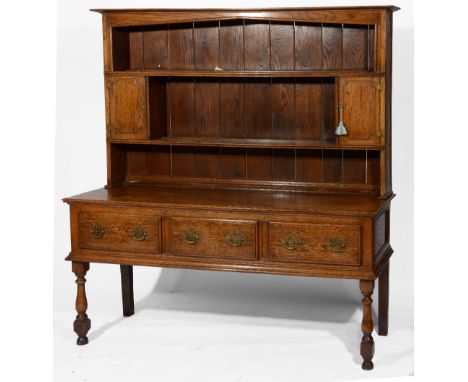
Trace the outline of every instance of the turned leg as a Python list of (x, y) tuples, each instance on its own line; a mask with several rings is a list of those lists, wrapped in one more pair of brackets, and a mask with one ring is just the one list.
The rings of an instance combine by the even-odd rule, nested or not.
[(389, 262), (387, 264), (379, 276), (378, 281), (378, 293), (379, 297), (378, 312), (378, 334), (384, 336), (388, 335), (388, 320), (389, 298)]
[(362, 302), (363, 304), (363, 318), (361, 328), (362, 328), (363, 336), (361, 341), (360, 352), (363, 359), (362, 368), (365, 370), (369, 370), (373, 369), (373, 364), (372, 360), (374, 353), (374, 341), (372, 336), (373, 326), (371, 307), (373, 301), (371, 297), (374, 287), (374, 281), (362, 280), (360, 282), (360, 289), (363, 296)]
[(134, 314), (134, 305), (133, 282), (133, 267), (130, 265), (120, 265), (121, 277), (122, 296), (123, 314), (125, 317), (130, 316)]
[(86, 273), (89, 269), (89, 263), (72, 262), (72, 270), (75, 274), (77, 278), (76, 281), (77, 286), (76, 309), (77, 313), (78, 313), (74, 322), (74, 330), (78, 336), (77, 343), (79, 345), (84, 345), (88, 343), (88, 339), (86, 335), (91, 327), (91, 322), (86, 313), (87, 307), (87, 301), (85, 289), (85, 284), (86, 280), (85, 277)]

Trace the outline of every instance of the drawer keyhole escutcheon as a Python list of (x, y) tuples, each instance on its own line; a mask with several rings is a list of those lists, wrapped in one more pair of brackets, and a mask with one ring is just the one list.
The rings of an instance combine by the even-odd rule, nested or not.
[(132, 233), (132, 238), (137, 241), (146, 241), (148, 237), (148, 232), (141, 226), (139, 226), (133, 230)]
[(238, 247), (243, 245), (246, 240), (245, 235), (242, 233), (238, 231), (235, 231), (228, 234), (227, 234), (226, 238), (231, 246)]
[(193, 245), (198, 243), (200, 239), (200, 233), (193, 229), (186, 229), (188, 230), (184, 230), (182, 236), (183, 240), (185, 243)]
[(302, 244), (302, 241), (300, 237), (294, 234), (288, 234), (288, 235), (282, 238), (281, 241), (283, 245), (283, 246), (289, 250), (293, 250), (297, 249), (298, 246)]
[(91, 228), (90, 232), (93, 238), (96, 239), (102, 239), (107, 232), (105, 228), (100, 225), (96, 223), (94, 223)]
[(326, 244), (326, 248), (331, 251), (335, 252), (339, 252), (343, 251), (346, 247), (346, 241), (343, 237), (339, 236), (334, 236), (336, 237), (331, 237), (327, 239)]

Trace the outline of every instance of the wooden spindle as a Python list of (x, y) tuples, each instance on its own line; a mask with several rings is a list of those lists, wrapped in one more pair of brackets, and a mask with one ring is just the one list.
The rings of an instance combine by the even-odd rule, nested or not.
[(77, 288), (77, 294), (75, 307), (77, 312), (78, 313), (74, 322), (74, 330), (78, 337), (77, 341), (77, 345), (84, 345), (88, 343), (88, 339), (86, 335), (91, 327), (91, 322), (86, 313), (87, 307), (87, 301), (85, 289), (85, 284), (86, 280), (85, 277), (86, 273), (89, 269), (89, 263), (72, 262), (72, 270), (75, 274), (77, 278), (76, 280)]
[(360, 289), (363, 296), (362, 302), (363, 304), (363, 317), (361, 326), (363, 334), (360, 347), (360, 353), (363, 359), (362, 369), (367, 370), (372, 370), (374, 366), (372, 360), (374, 353), (374, 341), (372, 336), (373, 328), (373, 324), (371, 307), (373, 301), (371, 297), (373, 292), (374, 286), (374, 281), (362, 280), (360, 282)]

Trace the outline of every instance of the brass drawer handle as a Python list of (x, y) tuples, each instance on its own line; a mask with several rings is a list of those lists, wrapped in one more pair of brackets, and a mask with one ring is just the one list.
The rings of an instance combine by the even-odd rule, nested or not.
[(294, 234), (289, 234), (281, 239), (283, 246), (289, 250), (293, 250), (297, 249), (297, 247), (303, 243), (300, 237)]
[(226, 238), (230, 245), (236, 247), (242, 246), (245, 243), (246, 239), (245, 235), (237, 230), (226, 235)]
[(198, 243), (200, 239), (200, 233), (193, 229), (183, 230), (182, 236), (183, 240), (185, 243), (193, 245)]
[(331, 237), (327, 239), (326, 244), (326, 248), (331, 251), (336, 252), (342, 252), (346, 247), (346, 241), (343, 237), (339, 236), (334, 236), (336, 237)]
[(132, 238), (137, 241), (146, 241), (148, 238), (148, 231), (143, 228), (142, 226), (138, 226), (137, 228), (132, 231)]
[(96, 239), (102, 239), (107, 232), (105, 228), (100, 225), (96, 223), (94, 223), (91, 228), (90, 232), (93, 238)]

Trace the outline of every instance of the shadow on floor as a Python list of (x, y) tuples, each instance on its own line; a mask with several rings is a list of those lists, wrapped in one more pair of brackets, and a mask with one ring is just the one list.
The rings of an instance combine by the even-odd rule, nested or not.
[[(135, 314), (145, 310), (169, 310), (218, 314), (228, 316), (265, 318), (258, 324), (327, 330), (342, 341), (352, 355), (355, 362), (360, 364), (359, 346), (362, 334), (359, 325), (335, 325), (350, 322), (356, 314), (360, 315), (361, 304), (358, 284), (357, 280), (345, 280), (253, 274), (191, 270), (175, 269), (163, 269), (161, 274), (151, 293), (135, 303)], [(120, 317), (90, 333), (89, 339), (93, 340), (99, 337), (108, 329), (121, 322), (125, 317)]]

